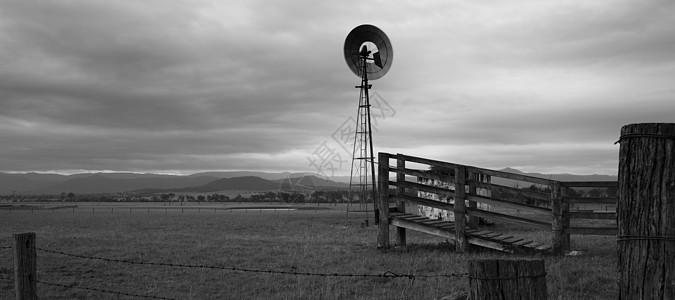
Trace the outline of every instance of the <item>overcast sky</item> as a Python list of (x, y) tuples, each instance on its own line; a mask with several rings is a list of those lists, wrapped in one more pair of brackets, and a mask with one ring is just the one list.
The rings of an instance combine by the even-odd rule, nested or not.
[[(394, 62), (387, 76), (372, 82), (376, 101), (375, 150), (406, 154), (490, 168), (514, 167), (525, 171), (617, 175), (619, 145), (614, 145), (622, 125), (641, 122), (675, 122), (675, 2), (671, 1), (303, 1), (170, 1), (164, 0), (102, 1), (0, 0), (0, 171), (76, 172), (109, 170), (114, 171), (189, 173), (208, 170), (321, 171), (329, 175), (348, 175), (351, 154), (336, 136), (357, 113), (359, 78), (348, 69), (341, 51), (347, 34), (359, 24), (373, 24), (386, 32), (394, 47)], [(332, 152), (333, 170), (320, 160)]]

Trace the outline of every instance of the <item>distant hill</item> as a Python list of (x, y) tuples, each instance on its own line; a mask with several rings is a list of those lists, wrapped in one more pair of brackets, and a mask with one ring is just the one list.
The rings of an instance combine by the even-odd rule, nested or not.
[(348, 184), (334, 182), (311, 175), (305, 175), (300, 177), (275, 180), (269, 180), (254, 176), (248, 176), (228, 178), (221, 178), (200, 186), (177, 189), (176, 192), (213, 192), (227, 190), (265, 191), (305, 191), (309, 189), (314, 190), (337, 189), (344, 189), (348, 188)]
[(77, 194), (122, 192), (148, 188), (164, 189), (169, 188), (180, 188), (205, 184), (216, 179), (215, 177), (202, 176), (198, 177), (152, 174), (118, 173), (87, 173), (71, 175), (45, 174), (28, 173), (24, 174), (14, 174), (0, 173), (0, 193), (7, 194), (14, 192), (18, 194), (56, 194), (73, 192)]
[(325, 179), (312, 175), (306, 175), (301, 177), (289, 178), (284, 179), (275, 181), (280, 189), (285, 190), (298, 190), (311, 188), (316, 189), (341, 189), (350, 187), (347, 183), (337, 182), (330, 180)]
[[(326, 189), (347, 188), (348, 184), (335, 182), (304, 173), (224, 172), (208, 172), (187, 176), (152, 174), (124, 173), (87, 173), (71, 175), (45, 174), (32, 173), (22, 174), (14, 174), (0, 173), (0, 194), (10, 194), (14, 191), (18, 194), (59, 194), (63, 192), (81, 194), (127, 192), (140, 190), (210, 192), (225, 190), (267, 191), (278, 190)], [(272, 179), (267, 179), (250, 175), (246, 176), (228, 177), (241, 174), (258, 174)]]
[[(301, 178), (305, 176), (309, 176), (314, 177), (321, 179), (322, 178), (315, 173), (305, 172), (292, 173), (290, 172), (274, 173), (266, 172), (244, 171), (231, 171), (227, 172), (208, 172), (196, 173), (188, 176), (208, 176), (220, 178), (228, 178), (241, 177), (252, 176), (259, 177), (265, 179), (274, 181), (281, 180), (287, 180), (293, 178)], [(332, 182), (343, 183), (349, 183), (351, 177), (347, 176), (331, 176), (333, 177), (324, 178), (324, 180), (328, 180)]]
[(301, 177), (305, 175), (311, 175), (311, 173), (293, 173), (289, 172), (275, 173), (266, 172), (250, 171), (230, 171), (226, 172), (206, 172), (196, 173), (188, 176), (190, 177), (211, 176), (209, 177), (224, 178), (247, 177), (258, 177), (263, 179), (272, 180), (278, 180), (288, 178), (292, 178)]
[(82, 178), (76, 178), (40, 189), (36, 190), (39, 193), (51, 193), (70, 192), (83, 194), (92, 193), (106, 193), (123, 192), (148, 188), (164, 189), (175, 188), (181, 188), (204, 184), (213, 180), (213, 177), (200, 177), (168, 176), (164, 175), (157, 177), (117, 178), (117, 176), (108, 177), (110, 175), (96, 174), (91, 176)]
[(5, 194), (10, 194), (14, 192), (21, 193), (25, 191), (32, 190), (38, 188), (42, 188), (54, 183), (51, 181), (30, 179), (30, 176), (24, 176), (13, 174), (0, 173), (0, 193)]
[(245, 176), (243, 177), (225, 178), (217, 179), (202, 185), (193, 187), (188, 187), (180, 189), (174, 189), (179, 192), (213, 192), (225, 190), (235, 190), (258, 191), (278, 190), (279, 185), (269, 180), (254, 176)]
[[(86, 173), (70, 175), (30, 173), (16, 174), (0, 173), (0, 194), (10, 194), (14, 191), (18, 194), (59, 194), (63, 192), (80, 194), (93, 193), (109, 193), (142, 190), (155, 190), (209, 192), (221, 190), (236, 190), (259, 191), (282, 190), (286, 191), (316, 189), (320, 190), (333, 189), (344, 189), (348, 188), (349, 177), (332, 177), (328, 179), (322, 178), (311, 173), (292, 173), (288, 172), (276, 173), (237, 171), (235, 172), (209, 172), (199, 173), (187, 176), (154, 174), (122, 173)], [(527, 173), (511, 168), (506, 168), (501, 171), (560, 181), (616, 181), (618, 176), (597, 175), (551, 174)], [(523, 185), (515, 181), (493, 177), (493, 183), (509, 186)]]

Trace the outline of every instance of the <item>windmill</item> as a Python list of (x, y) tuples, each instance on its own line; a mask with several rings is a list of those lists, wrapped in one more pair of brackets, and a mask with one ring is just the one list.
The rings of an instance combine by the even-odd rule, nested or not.
[[(374, 207), (377, 199), (375, 181), (374, 154), (373, 149), (371, 120), (369, 91), (372, 87), (368, 80), (376, 80), (384, 76), (390, 68), (393, 60), (393, 50), (389, 39), (383, 31), (372, 25), (365, 24), (356, 27), (347, 36), (344, 46), (344, 56), (348, 66), (361, 80), (361, 84), (355, 87), (360, 89), (360, 93), (355, 130), (350, 179), (349, 198), (350, 202), (354, 195), (358, 195), (360, 202), (364, 203), (370, 196)], [(377, 222), (379, 211), (375, 208), (375, 222)]]

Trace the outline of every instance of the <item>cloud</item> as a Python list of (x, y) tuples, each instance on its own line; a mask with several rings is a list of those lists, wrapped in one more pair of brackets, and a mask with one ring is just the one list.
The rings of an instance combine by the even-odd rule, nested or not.
[(86, 1), (5, 1), (0, 3), (0, 129), (0, 171), (76, 170), (187, 170), (232, 169), (313, 171), (307, 159), (347, 119), (356, 115), (358, 79), (345, 67), (341, 47), (348, 32), (358, 24), (371, 23), (386, 31), (394, 46), (395, 62), (386, 77), (371, 83), (379, 94), (397, 114), (379, 121), (375, 138), (376, 149), (389, 149), (453, 160), (465, 158), (478, 165), (519, 166), (546, 173), (546, 168), (589, 171), (588, 166), (611, 173), (616, 157), (612, 143), (622, 125), (634, 122), (669, 121), (672, 109), (675, 42), (674, 5), (666, 1), (565, 2), (515, 1), (504, 2), (416, 1), (412, 3), (369, 2), (251, 1), (238, 3), (205, 1)]

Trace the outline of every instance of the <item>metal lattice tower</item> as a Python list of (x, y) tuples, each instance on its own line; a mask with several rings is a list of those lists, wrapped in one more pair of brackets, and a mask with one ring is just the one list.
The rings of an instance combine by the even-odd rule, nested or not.
[(349, 203), (350, 207), (353, 199), (357, 196), (361, 205), (365, 205), (368, 213), (368, 202), (373, 203), (374, 219), (377, 224), (379, 211), (376, 206), (377, 192), (375, 180), (375, 158), (373, 148), (369, 90), (373, 86), (368, 83), (369, 80), (377, 80), (387, 73), (393, 60), (393, 52), (391, 44), (385, 33), (375, 26), (365, 24), (356, 27), (347, 36), (344, 47), (344, 55), (348, 66), (355, 74), (361, 78), (361, 84), (355, 87), (360, 89), (359, 101), (355, 131), (350, 178)]
[[(376, 196), (374, 158), (372, 138), (372, 129), (370, 117), (369, 89), (373, 86), (368, 83), (367, 72), (363, 71), (362, 76), (361, 85), (355, 87), (360, 89), (360, 93), (355, 130), (354, 143), (350, 176), (349, 199), (351, 202), (357, 196), (361, 206), (365, 206), (367, 212), (368, 210), (367, 203), (372, 202), (374, 208)], [(362, 58), (362, 68), (366, 69), (369, 51), (364, 47), (364, 51), (361, 52)], [(377, 215), (374, 219), (377, 220)]]

